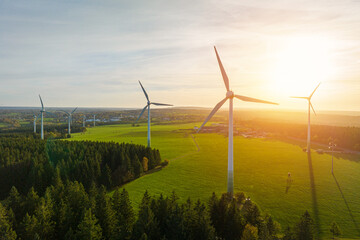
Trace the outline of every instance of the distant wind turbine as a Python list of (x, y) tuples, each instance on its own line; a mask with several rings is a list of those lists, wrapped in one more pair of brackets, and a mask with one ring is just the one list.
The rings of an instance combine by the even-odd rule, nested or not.
[(61, 111), (67, 114), (68, 118), (68, 133), (70, 136), (71, 132), (71, 128), (72, 118), (73, 113), (77, 110), (77, 106), (72, 112), (69, 112), (62, 110)]
[(85, 123), (86, 117), (87, 116), (83, 115), (83, 127), (85, 127)]
[(314, 90), (309, 97), (291, 97), (293, 98), (306, 99), (308, 102), (308, 128), (307, 143), (307, 147), (306, 151), (309, 152), (310, 152), (311, 148), (310, 125), (310, 108), (312, 109), (315, 115), (316, 115), (316, 113), (313, 106), (311, 102), (311, 99), (315, 92), (317, 90), (321, 83), (320, 82)]
[(44, 113), (46, 112), (45, 109), (42, 99), (39, 93), (39, 96), (41, 104), (42, 107), (40, 111), (41, 119), (41, 139), (44, 139), (44, 130), (43, 123)]
[(34, 114), (33, 116), (34, 118), (33, 124), (34, 126), (34, 133), (36, 133), (36, 123), (38, 116)]
[(237, 98), (243, 101), (254, 102), (279, 105), (277, 103), (261, 100), (244, 96), (239, 95), (235, 95), (233, 91), (230, 90), (228, 77), (223, 66), (215, 46), (214, 47), (217, 59), (223, 79), (227, 91), (226, 93), (226, 97), (218, 103), (205, 120), (197, 132), (199, 132), (203, 127), (212, 117), (228, 99), (229, 101), (229, 114), (228, 145), (228, 173), (227, 192), (233, 195), (233, 97)]
[(95, 128), (95, 117), (96, 115), (94, 113), (93, 118), (93, 125)]
[(157, 103), (153, 102), (150, 101), (147, 93), (142, 85), (140, 81), (139, 82), (139, 83), (142, 89), (147, 100), (147, 104), (143, 109), (140, 114), (135, 123), (138, 121), (146, 109), (147, 107), (148, 109), (148, 125), (147, 142), (147, 146), (150, 147), (151, 147), (151, 143), (150, 128), (150, 105), (163, 106), (174, 106), (170, 104)]

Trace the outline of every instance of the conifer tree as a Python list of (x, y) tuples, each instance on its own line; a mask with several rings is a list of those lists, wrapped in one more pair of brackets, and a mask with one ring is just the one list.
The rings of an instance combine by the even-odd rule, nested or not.
[(23, 239), (34, 239), (37, 234), (38, 221), (34, 215), (32, 216), (30, 216), (27, 212), (21, 224), (21, 229), (22, 229), (20, 238)]
[(116, 217), (116, 229), (117, 235), (121, 239), (130, 239), (133, 226), (133, 225), (135, 221), (135, 216), (131, 204), (128, 193), (124, 188), (121, 193), (117, 189), (114, 193), (112, 201), (113, 203), (113, 207), (114, 213)]
[(11, 222), (12, 221), (9, 221), (7, 212), (4, 206), (0, 203), (0, 239), (13, 240), (15, 240), (17, 237), (16, 233), (13, 229)]
[(36, 229), (38, 234), (41, 239), (53, 239), (54, 235), (55, 227), (55, 225), (52, 219), (53, 215), (52, 204), (51, 199), (47, 198), (46, 200), (42, 198), (39, 205), (35, 211), (35, 215), (37, 220), (37, 225)]
[(116, 227), (115, 217), (111, 202), (107, 194), (105, 186), (101, 186), (96, 200), (96, 215), (99, 220), (99, 223), (103, 231), (103, 236), (109, 239), (114, 235), (115, 225)]
[(249, 224), (248, 223), (245, 227), (244, 231), (243, 232), (243, 236), (242, 234), (241, 240), (257, 240), (258, 238), (258, 229), (256, 227)]
[(143, 196), (139, 211), (138, 217), (136, 223), (134, 224), (133, 233), (132, 239), (137, 239), (141, 238), (154, 240), (160, 238), (159, 232), (160, 232), (159, 226), (157, 221), (150, 207), (150, 204), (151, 198), (146, 190)]
[(90, 207), (88, 210), (86, 210), (82, 220), (78, 226), (78, 230), (76, 235), (78, 240), (101, 240), (102, 238), (102, 230), (94, 214), (93, 215)]
[(37, 193), (35, 192), (34, 187), (31, 187), (26, 197), (25, 202), (25, 207), (26, 211), (29, 215), (33, 215), (39, 203), (39, 197)]
[(314, 239), (314, 224), (312, 219), (308, 211), (306, 211), (301, 218), (299, 222), (296, 227), (296, 238), (299, 239), (307, 239), (309, 240)]

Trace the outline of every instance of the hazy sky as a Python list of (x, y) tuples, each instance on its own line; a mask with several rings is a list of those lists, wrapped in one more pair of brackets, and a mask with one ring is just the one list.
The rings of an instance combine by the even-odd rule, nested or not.
[[(267, 1), (222, 1), (200, 0), (158, 1), (60, 0), (56, 1), (0, 0), (0, 106), (38, 106), (39, 102), (37, 95), (41, 94), (46, 106), (113, 107), (143, 107), (146, 101), (137, 81), (141, 80), (153, 101), (173, 104), (177, 106), (213, 106), (226, 95), (213, 48), (215, 44), (230, 79), (230, 86), (237, 94), (281, 102), (280, 108), (305, 109), (307, 102), (291, 99), (291, 95), (309, 95), (321, 79), (322, 84), (312, 100), (316, 110), (360, 110), (360, 0), (316, 1), (312, 0), (294, 1)], [(236, 101), (235, 107), (259, 107), (258, 104)]]

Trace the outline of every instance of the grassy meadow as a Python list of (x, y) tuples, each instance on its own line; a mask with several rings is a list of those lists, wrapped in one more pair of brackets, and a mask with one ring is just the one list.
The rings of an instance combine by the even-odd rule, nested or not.
[[(331, 175), (331, 155), (312, 153), (310, 158), (299, 146), (270, 139), (248, 139), (241, 137), (234, 137), (234, 183), (235, 191), (243, 191), (265, 212), (270, 214), (285, 227), (296, 222), (305, 210), (309, 211), (321, 231), (319, 235), (323, 238), (330, 237), (329, 226), (332, 221), (336, 221), (342, 229), (343, 237), (352, 238), (360, 238), (360, 163), (340, 158), (334, 159), (335, 175)], [(226, 191), (227, 162), (227, 137), (217, 134), (195, 134), (195, 139), (199, 146), (199, 152), (190, 131), (196, 124), (180, 124), (176, 125), (152, 125), (152, 147), (159, 149), (163, 159), (170, 159), (170, 165), (157, 172), (142, 177), (123, 186), (129, 193), (135, 208), (138, 205), (146, 189), (152, 194), (163, 194), (168, 195), (174, 190), (183, 202), (188, 198), (206, 200), (211, 196), (212, 192), (220, 194)], [(84, 140), (126, 142), (146, 145), (147, 127), (145, 123), (138, 127), (133, 127), (129, 125), (116, 125), (88, 128), (87, 132), (73, 134), (71, 140)], [(288, 172), (291, 172), (291, 181), (288, 181)]]

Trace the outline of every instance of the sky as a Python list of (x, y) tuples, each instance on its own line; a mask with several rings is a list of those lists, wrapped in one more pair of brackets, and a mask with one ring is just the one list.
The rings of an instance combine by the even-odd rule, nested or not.
[(360, 111), (360, 13), (360, 0), (293, 0), (225, 1), (201, 0), (162, 1), (80, 0), (42, 1), (38, 0), (0, 0), (0, 106), (36, 106), (40, 104), (38, 94), (42, 96), (46, 107), (120, 107), (141, 108), (147, 103), (137, 81), (142, 82), (152, 101), (183, 106), (212, 107), (224, 98), (226, 93), (213, 47), (216, 46), (230, 81), (230, 87), (236, 94), (278, 102), (280, 106), (268, 106), (263, 104), (235, 101), (234, 108), (306, 109), (306, 102), (288, 96), (308, 96), (321, 81), (321, 85), (311, 100), (316, 110)]

